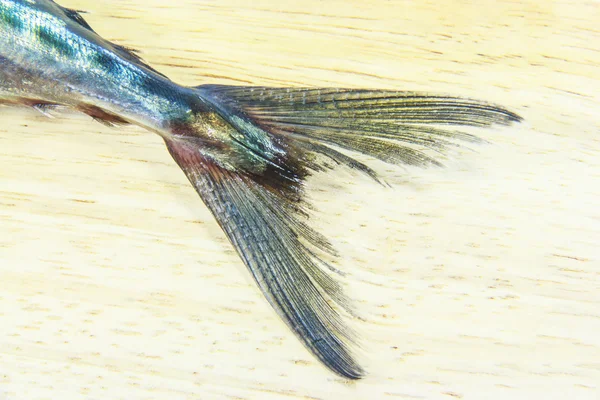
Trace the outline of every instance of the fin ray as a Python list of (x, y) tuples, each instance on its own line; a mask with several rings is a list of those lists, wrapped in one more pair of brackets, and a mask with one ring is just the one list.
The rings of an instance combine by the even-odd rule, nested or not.
[[(166, 141), (170, 152), (217, 220), (271, 305), (311, 352), (328, 367), (343, 377), (358, 379), (365, 373), (352, 354), (353, 336), (343, 320), (343, 311), (352, 314), (352, 309), (340, 286), (327, 270), (336, 270), (325, 261), (326, 254), (336, 254), (330, 242), (311, 228), (306, 220), (308, 204), (304, 203), (304, 180), (311, 172), (331, 168), (331, 162), (359, 171), (381, 183), (375, 171), (341, 150), (361, 153), (393, 164), (440, 165), (446, 149), (466, 143), (483, 142), (475, 136), (460, 131), (461, 126), (483, 127), (520, 121), (519, 116), (498, 106), (473, 100), (407, 92), (319, 89), (280, 89), (205, 85), (196, 88), (198, 96), (202, 99), (203, 109), (198, 111), (199, 121), (207, 111), (227, 122), (219, 125), (225, 146), (205, 150), (201, 131), (180, 135)], [(236, 162), (220, 162), (220, 157)]]
[[(281, 88), (204, 85), (197, 88), (201, 96), (210, 100), (220, 111), (222, 116), (242, 132), (249, 126), (262, 131), (264, 137), (270, 134), (273, 139), (292, 135), (296, 140), (305, 142), (303, 146), (330, 158), (337, 153), (337, 162), (363, 172), (376, 179), (373, 172), (333, 150), (331, 146), (337, 146), (346, 150), (358, 152), (389, 163), (428, 166), (441, 166), (447, 149), (470, 143), (481, 143), (486, 142), (474, 135), (456, 130), (453, 126), (487, 127), (496, 124), (505, 125), (522, 120), (517, 114), (496, 105), (476, 100), (423, 93), (379, 90)], [(312, 164), (311, 169), (318, 170), (320, 166)]]
[(312, 353), (331, 369), (342, 376), (352, 379), (360, 378), (364, 373), (349, 350), (353, 342), (352, 334), (343, 321), (335, 304), (350, 312), (349, 300), (344, 296), (340, 286), (324, 269), (332, 269), (319, 253), (333, 253), (332, 247), (328, 241), (309, 227), (294, 212), (299, 206), (289, 204), (289, 200), (264, 186), (246, 173), (228, 170), (202, 157), (194, 143), (181, 140), (167, 142), (170, 153), (185, 173), (230, 240), (272, 306)]
[(95, 32), (83, 17), (81, 14), (84, 13), (83, 11), (67, 8), (60, 6), (58, 6), (62, 9), (66, 16), (74, 22), (86, 29), (90, 31), (95, 33)]

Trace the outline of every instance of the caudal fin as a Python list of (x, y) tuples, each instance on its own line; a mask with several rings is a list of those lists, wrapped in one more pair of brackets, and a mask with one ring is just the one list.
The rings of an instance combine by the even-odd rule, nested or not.
[[(417, 165), (441, 164), (427, 149), (437, 153), (463, 142), (480, 142), (476, 136), (460, 132), (456, 127), (465, 126), (483, 127), (520, 121), (519, 116), (498, 106), (472, 100), (407, 92), (325, 89), (289, 89), (254, 87), (201, 86), (197, 89), (198, 97), (228, 124), (198, 125), (211, 130), (210, 137), (227, 137), (226, 145), (216, 145), (213, 152), (207, 151), (193, 134), (166, 140), (169, 151), (185, 173), (228, 237), (271, 305), (310, 351), (329, 368), (345, 378), (356, 379), (362, 377), (365, 372), (352, 354), (353, 336), (341, 314), (351, 313), (351, 306), (332, 274), (335, 269), (325, 260), (336, 252), (329, 241), (309, 227), (303, 183), (311, 171), (327, 168), (324, 158), (358, 170), (378, 180), (376, 172), (344, 151), (363, 153), (387, 162)], [(220, 161), (219, 154), (227, 155), (227, 161)]]
[(447, 148), (467, 142), (482, 143), (482, 138), (456, 130), (459, 126), (488, 127), (495, 124), (504, 125), (521, 121), (520, 116), (500, 106), (476, 100), (414, 92), (343, 89), (311, 89), (252, 87), (237, 87), (213, 85), (199, 87), (200, 92), (209, 98), (235, 123), (235, 115), (243, 115), (259, 127), (273, 135), (294, 136), (297, 140), (310, 143), (307, 147), (352, 167), (358, 167), (354, 161), (338, 155), (335, 147), (365, 154), (389, 163), (416, 165), (441, 165), (440, 159), (430, 155), (430, 150), (438, 154)]

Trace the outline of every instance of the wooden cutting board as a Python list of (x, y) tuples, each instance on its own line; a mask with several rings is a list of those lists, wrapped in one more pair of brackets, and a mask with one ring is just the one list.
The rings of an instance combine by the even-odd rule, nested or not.
[(1, 108), (0, 118), (0, 400), (49, 399), (543, 399), (600, 399), (600, 50), (599, 1), (486, 1), (464, 0), (412, 1), (322, 1), (62, 0), (64, 6), (88, 11), (84, 18), (105, 38), (139, 50), (149, 63), (178, 82), (190, 85), (209, 83), (244, 85), (357, 87), (420, 90), (472, 97), (500, 103), (523, 115), (525, 124), (477, 132), (491, 143), (454, 155), (445, 169), (396, 168), (374, 163), (393, 187), (388, 189), (343, 171), (316, 176), (309, 184), (316, 207), (315, 224), (344, 253), (338, 266), (349, 274), (344, 280), (361, 318), (353, 323), (362, 340), (361, 358), (370, 374), (359, 382), (345, 382), (322, 367), (304, 348), (270, 308), (213, 219), (164, 148), (159, 137), (135, 127), (107, 128), (82, 115), (66, 112), (50, 120), (29, 110)]

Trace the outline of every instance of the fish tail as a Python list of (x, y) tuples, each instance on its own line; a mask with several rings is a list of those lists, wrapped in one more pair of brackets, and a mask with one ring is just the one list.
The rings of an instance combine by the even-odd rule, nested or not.
[[(506, 125), (523, 120), (520, 116), (498, 105), (472, 99), (412, 92), (378, 90), (241, 87), (214, 85), (199, 86), (200, 95), (210, 99), (241, 131), (251, 124), (273, 136), (296, 141), (297, 145), (310, 153), (317, 153), (343, 165), (362, 171), (373, 177), (377, 176), (371, 169), (338, 151), (361, 153), (389, 163), (422, 166), (432, 165), (441, 166), (446, 150), (469, 143), (484, 143), (480, 137), (460, 131), (459, 127), (488, 127), (494, 125)], [(246, 121), (251, 122), (245, 126), (235, 121)], [(319, 169), (321, 165), (313, 165), (308, 168)]]
[(309, 226), (310, 207), (304, 197), (304, 181), (310, 173), (341, 165), (360, 171), (379, 181), (376, 171), (354, 157), (357, 152), (392, 164), (439, 165), (445, 149), (465, 143), (482, 142), (477, 136), (459, 131), (461, 126), (488, 127), (495, 124), (505, 125), (522, 120), (517, 114), (495, 105), (475, 100), (408, 92), (326, 89), (296, 89), (207, 85), (198, 87), (197, 94), (226, 124), (212, 125), (210, 135), (227, 141), (227, 146), (216, 146), (213, 152), (202, 147), (205, 143), (191, 138), (165, 139), (170, 152), (213, 214), (274, 309), (311, 352), (329, 368), (345, 378), (358, 379), (366, 373), (354, 356), (355, 338), (344, 317), (353, 314), (352, 306), (335, 276), (341, 272), (333, 264), (336, 253), (330, 241)]

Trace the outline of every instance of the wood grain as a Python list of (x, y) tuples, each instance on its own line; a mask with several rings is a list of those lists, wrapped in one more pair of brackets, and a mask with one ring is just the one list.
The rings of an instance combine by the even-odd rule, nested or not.
[(459, 154), (443, 169), (393, 168), (377, 164), (394, 187), (386, 190), (368, 180), (342, 172), (314, 177), (310, 184), (318, 209), (316, 223), (344, 254), (339, 266), (348, 272), (348, 290), (363, 318), (353, 324), (363, 337), (363, 360), (371, 375), (351, 384), (330, 374), (309, 355), (268, 306), (216, 224), (156, 136), (134, 127), (108, 129), (81, 115), (67, 113), (51, 120), (28, 110), (0, 108), (0, 399), (398, 399), (402, 398), (529, 399), (600, 399), (600, 112), (600, 4), (596, 1), (476, 1), (472, 0), (406, 1), (321, 1), (63, 0), (61, 5), (89, 11), (85, 18), (103, 37), (140, 50), (148, 62), (177, 81), (190, 85), (203, 83), (386, 88), (429, 91), (468, 96), (500, 103), (524, 115), (524, 125), (480, 132), (492, 144)]

